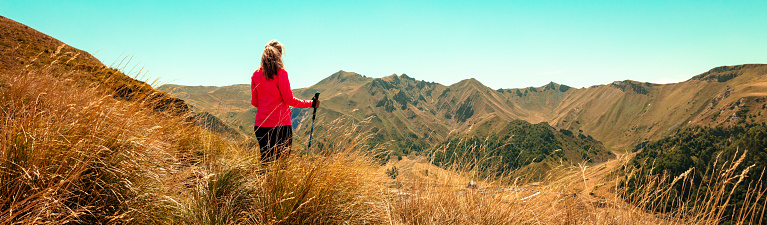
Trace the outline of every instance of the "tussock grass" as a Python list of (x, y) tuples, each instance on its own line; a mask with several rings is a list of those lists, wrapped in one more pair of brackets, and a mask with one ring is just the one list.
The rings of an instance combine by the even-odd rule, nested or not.
[[(229, 152), (229, 159), (219, 160), (223, 163), (207, 168), (212, 172), (204, 176), (203, 181), (198, 184), (190, 199), (184, 214), (187, 222), (194, 224), (228, 224), (232, 223), (253, 224), (336, 224), (340, 223), (363, 224), (380, 224), (388, 220), (384, 202), (382, 176), (376, 172), (377, 164), (373, 157), (360, 150), (367, 147), (362, 144), (365, 136), (350, 131), (348, 135), (318, 134), (318, 141), (322, 141), (324, 149), (314, 149), (310, 152), (297, 142), (294, 148), (294, 153), (268, 164), (262, 164), (255, 156), (259, 149), (246, 149), (239, 152)], [(358, 129), (353, 127), (329, 124), (330, 130), (339, 129)]]
[[(743, 151), (735, 154), (732, 159), (720, 158), (721, 154), (717, 156), (713, 167), (704, 172), (706, 179), (700, 182), (702, 187), (697, 189), (692, 187), (697, 182), (692, 179), (692, 174), (698, 168), (691, 168), (677, 177), (672, 177), (665, 173), (655, 175), (646, 174), (649, 170), (636, 169), (629, 166), (626, 175), (618, 176), (618, 186), (627, 187), (617, 190), (621, 197), (633, 205), (651, 212), (664, 212), (666, 217), (695, 224), (718, 224), (722, 223), (741, 224), (761, 224), (766, 221), (764, 212), (767, 201), (764, 196), (767, 190), (763, 182), (764, 171), (759, 171), (760, 177), (747, 184), (743, 182), (754, 165), (742, 165), (747, 152)], [(743, 206), (732, 210), (732, 199), (736, 195), (743, 197)], [(748, 187), (745, 192), (738, 192), (736, 188), (743, 185)], [(652, 167), (652, 162), (645, 165)], [(739, 173), (737, 168), (743, 168)]]
[[(403, 167), (399, 166), (400, 173), (390, 186), (394, 190), (389, 199), (394, 223), (403, 224), (723, 224), (760, 224), (764, 222), (765, 188), (761, 181), (748, 184), (741, 183), (748, 169), (735, 173), (736, 168), (750, 168), (750, 165), (741, 165), (746, 154), (742, 153), (731, 159), (718, 159), (718, 167), (705, 171), (709, 180), (702, 183), (708, 191), (691, 192), (692, 181), (689, 174), (694, 168), (679, 176), (638, 174), (642, 169), (629, 170), (625, 173), (617, 172), (601, 181), (610, 184), (606, 196), (595, 196), (585, 190), (587, 168), (584, 163), (577, 166), (562, 166), (555, 168), (542, 180), (529, 180), (514, 173), (488, 176), (474, 164), (482, 159), (464, 159), (463, 165), (449, 165), (443, 170), (431, 166), (411, 168), (409, 172), (403, 172)], [(744, 207), (729, 211), (724, 210), (732, 203), (731, 198), (736, 194), (746, 195)], [(735, 193), (735, 188), (740, 185), (749, 185), (746, 193)], [(470, 179), (478, 181), (475, 188), (466, 187)], [(477, 151), (483, 151), (483, 146), (475, 146)], [(630, 191), (628, 183), (636, 185)], [(727, 219), (728, 211), (732, 216), (732, 220)], [(623, 167), (630, 168), (624, 163)]]
[(253, 210), (253, 198), (256, 194), (255, 189), (248, 185), (248, 168), (232, 167), (202, 177), (203, 181), (199, 183), (194, 187), (183, 212), (186, 222), (192, 224), (227, 224), (242, 223), (247, 221), (248, 213)]
[(270, 166), (259, 186), (258, 206), (256, 221), (260, 223), (319, 224), (327, 224), (350, 223), (354, 224), (381, 223), (387, 220), (383, 200), (381, 181), (384, 178), (375, 172), (374, 162), (367, 157), (362, 157), (355, 152), (340, 152), (329, 156), (313, 156), (295, 154), (285, 160), (280, 160)]
[[(3, 112), (0, 144), (2, 148), (0, 155), (0, 224), (69, 223), (206, 224), (343, 223), (381, 223), (386, 220), (380, 177), (375, 171), (377, 162), (364, 153), (360, 135), (343, 135), (325, 134), (323, 140), (324, 149), (306, 154), (293, 154), (273, 164), (261, 165), (256, 148), (235, 145), (194, 125), (189, 115), (157, 111), (157, 105), (165, 102), (149, 94), (143, 97), (135, 91), (130, 99), (114, 96), (118, 91), (107, 85), (71, 79), (95, 71), (75, 71), (64, 69), (55, 61), (49, 65), (36, 66), (15, 74), (3, 74), (0, 78), (0, 104)], [(295, 151), (303, 151), (298, 144)]]
[(275, 221), (288, 223), (329, 224), (347, 223), (358, 224), (377, 224), (387, 221), (387, 217), (383, 194), (384, 190), (383, 182), (385, 178), (377, 172), (378, 164), (371, 152), (378, 152), (377, 146), (366, 146), (368, 135), (364, 132), (360, 132), (361, 126), (339, 119), (325, 125), (325, 132), (315, 134), (313, 149), (301, 149), (305, 146), (297, 142), (296, 148), (305, 154), (294, 154), (269, 166), (261, 183), (262, 196), (261, 201), (263, 212), (259, 222)]
[(169, 174), (164, 168), (175, 156), (177, 149), (167, 148), (174, 140), (165, 134), (191, 125), (180, 117), (170, 117), (152, 110), (150, 101), (123, 102), (116, 100), (99, 83), (85, 83), (66, 78), (82, 71), (62, 71), (56, 60), (49, 65), (23, 71), (18, 74), (3, 74), (0, 87), (0, 106), (2, 110), (2, 127), (0, 131), (0, 196), (1, 223), (58, 223), (62, 222), (107, 223), (126, 221), (154, 223), (174, 206), (164, 203), (162, 179)]

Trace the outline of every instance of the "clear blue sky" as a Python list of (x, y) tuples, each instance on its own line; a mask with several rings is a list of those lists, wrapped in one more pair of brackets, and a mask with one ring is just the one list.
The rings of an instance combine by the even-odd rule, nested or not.
[(160, 78), (161, 82), (188, 85), (223, 85), (249, 83), (250, 75), (257, 67), (264, 44), (274, 38), (287, 45), (284, 60), (294, 88), (307, 87), (339, 70), (353, 71), (373, 78), (405, 73), (414, 78), (448, 85), (472, 77), (493, 88), (514, 88), (544, 85), (550, 81), (580, 87), (627, 79), (659, 83), (685, 80), (716, 66), (767, 62), (767, 1), (634, 1), (280, 1), (39, 1), (1, 0), (0, 14), (39, 30), (75, 47), (88, 51), (108, 65), (126, 55), (133, 56), (132, 64), (142, 66), (148, 71), (144, 79)]

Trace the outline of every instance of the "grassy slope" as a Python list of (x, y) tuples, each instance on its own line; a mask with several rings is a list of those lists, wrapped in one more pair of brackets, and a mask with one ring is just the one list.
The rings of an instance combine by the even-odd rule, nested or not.
[[(272, 165), (261, 165), (255, 150), (234, 145), (196, 125), (190, 111), (174, 110), (162, 94), (142, 82), (136, 81), (113, 69), (107, 68), (84, 52), (67, 46), (54, 39), (7, 18), (0, 17), (0, 42), (5, 46), (17, 46), (0, 55), (3, 64), (20, 66), (4, 67), (0, 74), (0, 107), (2, 111), (0, 136), (0, 224), (112, 224), (119, 223), (142, 224), (265, 224), (286, 223), (336, 224), (341, 222), (381, 224), (385, 219), (384, 202), (378, 185), (380, 177), (372, 173), (372, 158), (354, 153), (361, 148), (349, 139), (335, 139), (347, 147), (333, 152), (332, 156), (298, 154)], [(57, 51), (45, 50), (47, 45), (60, 46)]]
[(0, 223), (62, 223), (66, 221), (86, 223), (102, 223), (126, 221), (132, 217), (136, 223), (153, 223), (165, 217), (173, 217), (167, 212), (174, 207), (163, 200), (162, 196), (182, 183), (183, 174), (172, 174), (180, 168), (170, 166), (190, 150), (188, 144), (195, 143), (190, 138), (205, 137), (204, 132), (195, 128), (185, 113), (187, 109), (182, 101), (155, 91), (147, 84), (132, 79), (113, 69), (107, 68), (89, 54), (74, 48), (24, 25), (0, 16), (0, 42), (3, 46), (0, 58), (4, 66), (0, 72), (0, 106), (3, 112), (0, 134), (0, 168), (3, 172), (0, 176), (0, 210), (3, 216)]
[(192, 86), (170, 85), (159, 86), (158, 90), (165, 91), (183, 99), (188, 99), (189, 104), (193, 105), (200, 110), (209, 112), (220, 118), (228, 112), (235, 112), (248, 110), (252, 108), (249, 101), (250, 98), (249, 85), (238, 85), (222, 87), (200, 86)]
[(216, 131), (223, 134), (228, 132), (227, 136), (233, 139), (240, 140), (248, 140), (248, 134), (252, 132), (252, 127), (255, 111), (249, 102), (250, 96), (248, 85), (238, 85), (222, 87), (202, 86), (184, 86), (178, 85), (166, 84), (159, 87), (158, 90), (170, 93), (174, 96), (183, 99), (192, 106), (191, 110), (199, 117), (207, 118), (211, 123), (207, 126)]
[[(93, 82), (100, 82), (103, 87), (115, 92), (112, 97), (123, 100), (134, 101), (140, 96), (151, 95), (150, 100), (157, 103), (152, 107), (158, 111), (174, 114), (182, 114), (188, 111), (188, 106), (180, 99), (155, 90), (149, 85), (143, 82), (135, 80), (119, 71), (105, 66), (89, 53), (76, 49), (38, 31), (4, 17), (0, 17), (0, 25), (3, 29), (0, 33), (0, 43), (3, 47), (0, 51), (0, 72), (7, 74), (18, 74), (22, 72), (57, 65), (54, 72), (68, 72), (68, 78), (83, 84), (89, 84)], [(115, 65), (119, 68), (127, 65)]]
[[(767, 65), (746, 65), (742, 66), (716, 68), (706, 73), (721, 74), (718, 70), (733, 71), (739, 75), (732, 79), (722, 82), (714, 80), (701, 80), (694, 78), (681, 83), (657, 85), (630, 81), (616, 82), (610, 85), (597, 86), (586, 89), (576, 89), (564, 99), (558, 110), (561, 116), (550, 121), (554, 126), (575, 130), (581, 129), (599, 139), (604, 141), (607, 146), (613, 149), (630, 149), (635, 144), (644, 140), (655, 140), (671, 133), (677, 129), (693, 125), (711, 126), (733, 124), (729, 118), (742, 107), (751, 109), (750, 115), (756, 115), (765, 110), (762, 103), (767, 90), (763, 84), (767, 78)], [(647, 93), (638, 93), (632, 89), (620, 90), (619, 86), (624, 86), (624, 83), (631, 83), (635, 86), (641, 86)], [(757, 117), (754, 121), (765, 122), (764, 117)], [(723, 115), (713, 120), (713, 114)]]

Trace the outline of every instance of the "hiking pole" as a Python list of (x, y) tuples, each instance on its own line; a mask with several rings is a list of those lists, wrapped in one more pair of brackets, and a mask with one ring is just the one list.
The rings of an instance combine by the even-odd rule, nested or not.
[(310, 133), (310, 137), (308, 145), (307, 149), (311, 147), (311, 142), (313, 133), (315, 117), (316, 113), (316, 104), (318, 100), (320, 93), (321, 92), (316, 92), (313, 98), (311, 99), (313, 100), (312, 105), (313, 109), (312, 122)]

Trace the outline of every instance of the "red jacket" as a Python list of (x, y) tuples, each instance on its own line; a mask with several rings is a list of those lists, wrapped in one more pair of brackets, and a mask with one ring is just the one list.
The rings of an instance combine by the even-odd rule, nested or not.
[(254, 125), (260, 127), (274, 127), (291, 125), (291, 114), (289, 106), (301, 108), (308, 108), (312, 106), (312, 101), (306, 100), (301, 100), (294, 97), (290, 85), (287, 72), (283, 69), (279, 69), (278, 74), (267, 80), (264, 76), (261, 67), (253, 73), (251, 80), (251, 85), (252, 97), (251, 101), (252, 105), (258, 108), (255, 119)]

